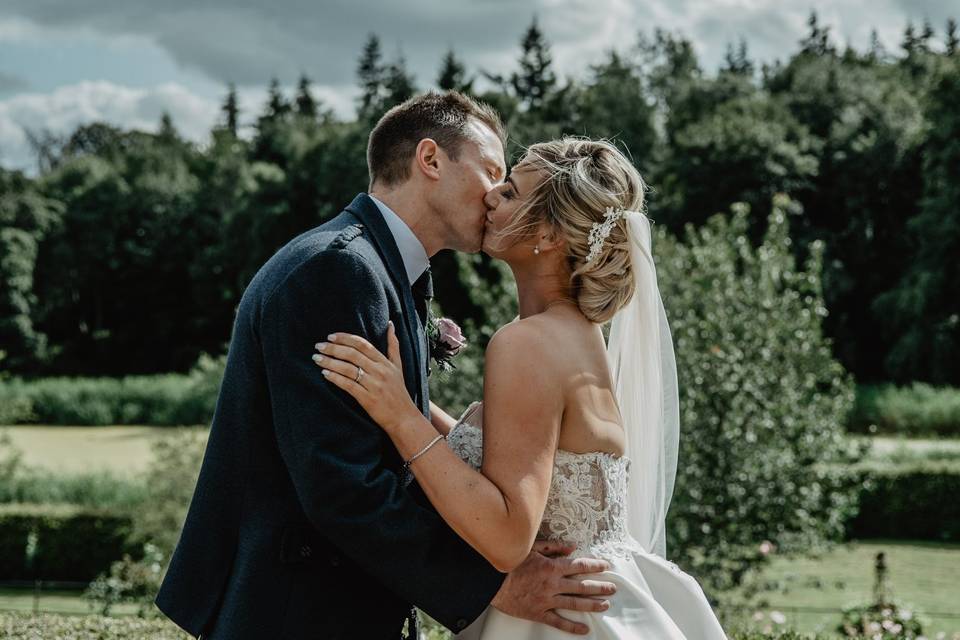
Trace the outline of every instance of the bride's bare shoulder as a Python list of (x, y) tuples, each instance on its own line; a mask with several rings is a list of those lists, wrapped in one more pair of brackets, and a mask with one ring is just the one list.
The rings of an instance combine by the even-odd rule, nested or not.
[(545, 323), (539, 315), (521, 319), (517, 319), (499, 328), (492, 337), (487, 347), (487, 357), (518, 348), (525, 351), (543, 348), (547, 344), (551, 333), (549, 323)]

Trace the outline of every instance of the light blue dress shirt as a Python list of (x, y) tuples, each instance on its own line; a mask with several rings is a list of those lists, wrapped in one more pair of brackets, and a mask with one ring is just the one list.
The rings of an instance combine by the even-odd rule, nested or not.
[(380, 210), (386, 223), (389, 228), (398, 247), (411, 286), (426, 270), (430, 265), (426, 251), (421, 242), (407, 225), (392, 209), (372, 195), (370, 197)]

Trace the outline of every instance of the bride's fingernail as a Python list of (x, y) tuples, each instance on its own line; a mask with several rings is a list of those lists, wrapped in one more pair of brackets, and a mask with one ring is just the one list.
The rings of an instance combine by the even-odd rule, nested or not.
[(327, 343), (323, 342), (315, 344), (315, 347), (317, 350), (322, 351), (328, 347)]
[(323, 369), (321, 372), (324, 377), (328, 377), (330, 374), (329, 370)]
[(312, 359), (318, 364), (324, 361), (324, 357), (318, 354), (313, 354)]
[(329, 335), (328, 336), (328, 340), (331, 342), (335, 342), (336, 340), (336, 334), (331, 334)]

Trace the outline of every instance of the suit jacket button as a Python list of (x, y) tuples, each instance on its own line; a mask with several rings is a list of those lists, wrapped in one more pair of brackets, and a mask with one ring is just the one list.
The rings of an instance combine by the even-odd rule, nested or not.
[(468, 625), (468, 621), (464, 619), (460, 619), (456, 622), (457, 630), (461, 630), (465, 629)]
[(305, 558), (309, 558), (312, 554), (312, 548), (308, 545), (303, 545), (300, 549), (300, 553), (301, 557)]

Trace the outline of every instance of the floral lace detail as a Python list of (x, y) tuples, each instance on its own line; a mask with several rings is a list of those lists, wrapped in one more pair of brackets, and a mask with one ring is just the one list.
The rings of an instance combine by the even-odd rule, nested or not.
[[(572, 557), (588, 556), (605, 559), (628, 556), (632, 553), (643, 552), (638, 543), (631, 538), (626, 529), (626, 501), (630, 461), (626, 458), (600, 452), (580, 453), (558, 450), (555, 455), (553, 474), (544, 514), (538, 535), (539, 539), (560, 540), (574, 544), (578, 547)], [(474, 403), (467, 410), (448, 435), (447, 442), (454, 452), (475, 469), (480, 469), (482, 462), (482, 404)]]

